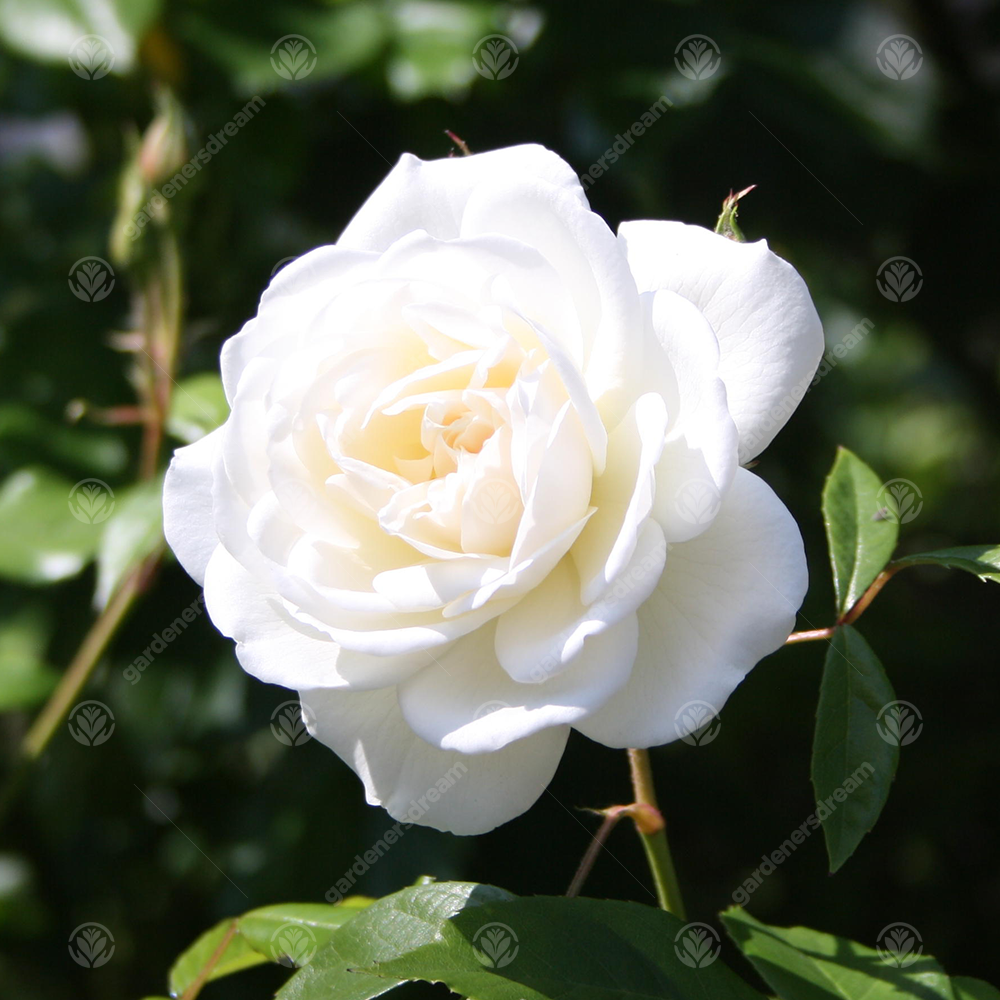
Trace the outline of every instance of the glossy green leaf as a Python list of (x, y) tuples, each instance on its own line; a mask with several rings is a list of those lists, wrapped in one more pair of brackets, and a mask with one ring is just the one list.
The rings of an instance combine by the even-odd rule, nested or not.
[(236, 930), (206, 981), (211, 981), (266, 962), (286, 961), (290, 951), (292, 958), (307, 958), (328, 940), (333, 931), (345, 924), (373, 901), (365, 897), (350, 897), (338, 904), (292, 903), (275, 905), (252, 910), (240, 917), (223, 920), (201, 936), (179, 956), (169, 973), (169, 987), (172, 994), (180, 995), (195, 981), (222, 943), (235, 920)]
[(117, 497), (115, 510), (105, 523), (98, 554), (97, 582), (94, 603), (100, 609), (106, 605), (128, 571), (153, 551), (163, 540), (162, 515), (162, 478), (139, 484), (121, 492)]
[(105, 483), (93, 485), (93, 494), (84, 493), (90, 484), (76, 485), (45, 469), (32, 467), (20, 470), (9, 477), (0, 488), (0, 576), (28, 583), (48, 583), (74, 576), (93, 558), (100, 542), (102, 531), (100, 526), (113, 502)]
[(812, 754), (812, 780), (817, 801), (817, 816), (822, 822), (832, 872), (837, 871), (852, 854), (864, 836), (874, 825), (887, 799), (898, 762), (899, 746), (880, 735), (879, 711), (896, 698), (893, 689), (877, 657), (862, 637), (852, 626), (839, 627), (828, 645), (821, 686)]
[(833, 572), (837, 611), (840, 616), (851, 608), (875, 579), (891, 558), (898, 536), (898, 523), (880, 516), (879, 492), (883, 482), (863, 461), (842, 446), (824, 486), (822, 506)]
[(279, 1000), (365, 1000), (405, 981), (441, 982), (455, 993), (485, 1000), (544, 1000), (571, 995), (577, 1000), (659, 998), (733, 1000), (760, 1000), (760, 996), (718, 960), (718, 937), (709, 925), (688, 925), (672, 915), (648, 906), (625, 902), (559, 897), (515, 898), (493, 887), (460, 883), (439, 883), (407, 889), (381, 900), (330, 939), (330, 943), (278, 993)]
[(274, 961), (292, 960), (289, 964), (302, 965), (307, 963), (318, 948), (326, 943), (333, 931), (349, 922), (361, 911), (370, 906), (374, 901), (366, 897), (349, 897), (339, 904), (292, 903), (275, 905), (254, 910), (239, 919), (239, 933), (254, 949)]
[(953, 1000), (954, 995), (947, 975), (932, 957), (922, 953), (922, 946), (914, 941), (912, 950), (900, 953), (900, 964), (896, 964), (890, 955), (850, 940), (802, 927), (772, 927), (758, 921), (737, 906), (720, 915), (729, 934), (764, 979), (782, 1000), (843, 1000), (857, 998), (868, 1000), (900, 1000), (905, 997), (921, 1000)]
[(955, 1000), (1000, 1000), (1000, 990), (981, 980), (969, 977), (956, 977), (952, 979), (952, 984)]
[(913, 554), (894, 561), (894, 565), (899, 566), (935, 565), (945, 568), (959, 569), (973, 574), (985, 581), (1000, 582), (1000, 546), (990, 545), (974, 545), (948, 548), (927, 553)]
[(58, 681), (60, 673), (45, 662), (45, 652), (49, 636), (49, 623), (41, 608), (29, 606), (6, 618), (0, 626), (0, 711), (29, 708), (44, 700)]
[(203, 373), (181, 380), (175, 388), (172, 395), (170, 411), (166, 423), (167, 432), (185, 443), (191, 443), (201, 438), (222, 424), (228, 418), (229, 408), (220, 377), (214, 373)]

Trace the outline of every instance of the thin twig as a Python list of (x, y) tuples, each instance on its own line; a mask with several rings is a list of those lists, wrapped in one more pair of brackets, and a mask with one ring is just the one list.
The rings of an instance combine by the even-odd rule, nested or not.
[(907, 566), (897, 563), (890, 563), (877, 577), (850, 609), (838, 619), (835, 625), (829, 627), (791, 633), (784, 644), (793, 644), (801, 642), (831, 639), (839, 626), (853, 624), (866, 610), (888, 581), (900, 570)]

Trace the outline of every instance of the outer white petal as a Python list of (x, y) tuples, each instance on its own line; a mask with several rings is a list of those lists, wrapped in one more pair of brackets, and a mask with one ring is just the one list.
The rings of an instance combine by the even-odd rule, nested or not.
[(327, 635), (290, 615), (280, 597), (267, 589), (264, 583), (249, 572), (220, 545), (209, 562), (204, 583), (207, 610), (215, 626), (225, 635), (237, 641), (237, 656), (243, 668), (257, 679), (291, 688), (323, 687), (365, 690), (396, 684), (432, 661), (428, 654), (420, 652), (384, 657), (346, 650)]
[(415, 230), (424, 230), (438, 239), (453, 239), (460, 235), (464, 210), (471, 193), (478, 188), (521, 177), (541, 180), (565, 190), (579, 204), (586, 207), (586, 200), (578, 178), (570, 166), (556, 154), (538, 145), (521, 145), (468, 156), (423, 161), (411, 154), (404, 154), (350, 222), (338, 241), (339, 246), (367, 250), (384, 251), (399, 238)]
[(226, 341), (222, 350), (220, 367), (227, 398), (232, 404), (242, 372), (252, 359), (263, 354), (272, 357), (280, 357), (292, 353), (317, 316), (345, 286), (364, 280), (377, 261), (377, 255), (353, 252), (337, 246), (323, 246), (305, 253), (278, 272), (262, 295), (257, 315), (246, 323), (240, 332)]
[(542, 683), (517, 683), (499, 666), (494, 651), (494, 629), (487, 626), (455, 643), (432, 664), (398, 686), (399, 705), (408, 724), (422, 738), (436, 747), (474, 754), (492, 752), (541, 730), (578, 721), (603, 705), (627, 680), (635, 658), (638, 638), (638, 625), (634, 613), (580, 644), (579, 652), (565, 670)]
[(797, 524), (765, 482), (740, 468), (712, 526), (699, 537), (671, 548), (659, 585), (639, 611), (640, 650), (629, 683), (600, 710), (574, 726), (586, 736), (611, 747), (660, 745), (678, 738), (674, 715), (689, 701), (703, 701), (719, 710), (737, 685), (759, 660), (781, 646), (791, 631), (808, 583), (805, 555)]
[(492, 753), (473, 756), (434, 748), (416, 736), (404, 721), (393, 689), (350, 693), (317, 688), (300, 693), (310, 733), (336, 752), (364, 781), (369, 804), (381, 805), (398, 821), (413, 822), (460, 835), (482, 834), (522, 814), (538, 799), (556, 771), (569, 731), (569, 726), (555, 726)]
[(820, 360), (824, 345), (822, 327), (806, 285), (792, 266), (769, 250), (766, 241), (739, 243), (717, 235), (704, 228), (674, 222), (638, 221), (622, 223), (618, 234), (625, 245), (630, 266), (640, 292), (665, 289), (679, 293), (700, 308), (716, 331), (721, 351), (719, 372), (726, 385), (730, 410), (740, 433), (740, 461), (745, 462), (761, 452), (780, 430), (804, 394)]
[(212, 494), (213, 466), (222, 443), (223, 431), (222, 426), (192, 444), (176, 450), (166, 474), (163, 495), (164, 533), (167, 541), (183, 567), (199, 584), (203, 583), (207, 564), (220, 542), (214, 525)]

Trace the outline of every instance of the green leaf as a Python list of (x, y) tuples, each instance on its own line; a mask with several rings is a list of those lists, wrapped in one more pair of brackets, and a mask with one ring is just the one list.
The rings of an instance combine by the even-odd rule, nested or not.
[(60, 677), (59, 672), (47, 664), (44, 658), (49, 636), (49, 623), (42, 607), (28, 606), (7, 618), (0, 627), (0, 711), (29, 708), (43, 701), (51, 692)]
[(203, 437), (223, 423), (228, 418), (229, 408), (220, 377), (213, 373), (201, 373), (182, 380), (178, 383), (172, 395), (170, 411), (166, 423), (166, 429), (170, 434), (186, 443), (191, 443)]
[(101, 539), (101, 520), (106, 519), (108, 507), (113, 501), (105, 484), (96, 485), (91, 496), (83, 492), (88, 484), (74, 484), (43, 468), (32, 467), (19, 470), (10, 476), (0, 488), (0, 576), (28, 583), (50, 583), (76, 575), (93, 558)]
[[(197, 979), (202, 970), (220, 946), (233, 922), (231, 918), (222, 921), (198, 937), (176, 960), (169, 973), (169, 991), (174, 996), (179, 996)], [(268, 961), (267, 957), (254, 950), (246, 940), (235, 934), (206, 980), (211, 981)]]
[(157, 547), (163, 539), (162, 496), (162, 478), (136, 485), (118, 494), (115, 510), (105, 523), (98, 554), (97, 580), (94, 602), (99, 610), (105, 607), (126, 574)]
[(650, 998), (761, 1000), (761, 996), (716, 959), (718, 938), (708, 925), (687, 925), (672, 915), (648, 906), (624, 902), (558, 897), (515, 898), (493, 887), (462, 883), (439, 883), (428, 886), (412, 887), (380, 900), (332, 938), (329, 944), (277, 994), (280, 1000), (366, 1000), (406, 981), (443, 982), (451, 991), (483, 1000), (543, 1000), (571, 995), (578, 1000)]
[(389, 22), (385, 12), (378, 4), (330, 4), (331, 9), (308, 10), (295, 8), (283, 9), (280, 21), (281, 31), (292, 40), (296, 36), (309, 40), (305, 48), (289, 49), (273, 32), (262, 36), (245, 33), (249, 26), (245, 17), (241, 23), (224, 23), (225, 13), (218, 5), (205, 5), (178, 18), (177, 29), (185, 41), (225, 68), (237, 90), (246, 94), (269, 93), (281, 87), (309, 86), (319, 81), (338, 79), (372, 62), (385, 44)]
[(833, 572), (838, 616), (846, 613), (869, 587), (891, 558), (898, 536), (897, 522), (879, 517), (881, 505), (877, 496), (882, 484), (877, 475), (850, 451), (841, 447), (824, 487), (822, 505)]
[(956, 1000), (1000, 1000), (1000, 990), (981, 980), (969, 977), (954, 977), (951, 982)]
[(241, 917), (225, 919), (203, 934), (180, 955), (169, 972), (169, 988), (172, 995), (179, 996), (193, 983), (220, 946), (235, 920), (237, 929), (206, 981), (211, 981), (260, 964), (278, 961), (284, 957), (282, 930), (300, 930), (305, 938), (314, 941), (313, 951), (328, 940), (333, 931), (345, 924), (372, 902), (366, 897), (350, 897), (335, 905), (304, 903), (279, 904), (253, 910)]
[(849, 625), (837, 629), (827, 649), (818, 707), (812, 754), (812, 780), (817, 800), (817, 815), (822, 823), (832, 872), (837, 871), (852, 854), (865, 834), (873, 827), (887, 799), (898, 762), (899, 746), (883, 738), (878, 727), (880, 709), (896, 700), (892, 687), (877, 657), (859, 633)]
[(65, 420), (54, 420), (32, 407), (17, 402), (0, 405), (0, 461), (5, 461), (12, 467), (22, 464), (20, 460), (11, 460), (18, 455), (31, 455), (31, 461), (82, 470), (82, 474), (104, 476), (120, 475), (128, 466), (129, 452), (123, 441), (111, 429), (100, 427), (90, 427), (79, 424), (67, 425)]
[(783, 928), (764, 925), (736, 906), (720, 915), (729, 934), (761, 976), (783, 1000), (843, 1000), (862, 997), (866, 1000), (900, 1000), (901, 996), (924, 1000), (955, 1000), (948, 977), (932, 957), (912, 951), (904, 954), (904, 963), (901, 968), (875, 950), (850, 940), (802, 927)]
[(1000, 582), (1000, 546), (990, 545), (973, 545), (955, 547), (907, 556), (894, 561), (894, 566), (934, 565), (946, 568), (960, 569), (973, 574), (985, 581)]
[(346, 924), (360, 912), (370, 906), (373, 901), (366, 897), (349, 897), (339, 904), (292, 903), (275, 905), (254, 910), (239, 918), (239, 933), (253, 948), (273, 961), (283, 961), (289, 958), (297, 965), (306, 964), (319, 947), (325, 944), (334, 930)]
[[(0, 37), (12, 48), (24, 55), (38, 60), (72, 65), (74, 54), (82, 60), (80, 72), (87, 79), (99, 79), (108, 72), (127, 74), (135, 64), (138, 43), (159, 12), (160, 0), (88, 0), (87, 4), (72, 0), (0, 0)], [(96, 62), (92, 53), (81, 52), (75, 46), (83, 36), (98, 36), (104, 45)]]

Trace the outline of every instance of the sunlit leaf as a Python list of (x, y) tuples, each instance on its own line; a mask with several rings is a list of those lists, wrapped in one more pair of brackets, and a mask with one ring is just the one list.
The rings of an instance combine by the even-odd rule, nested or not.
[(898, 523), (881, 515), (878, 494), (882, 484), (879, 478), (866, 464), (845, 448), (840, 448), (824, 488), (822, 505), (833, 572), (838, 614), (843, 614), (857, 601), (886, 565), (892, 555), (898, 537)]

